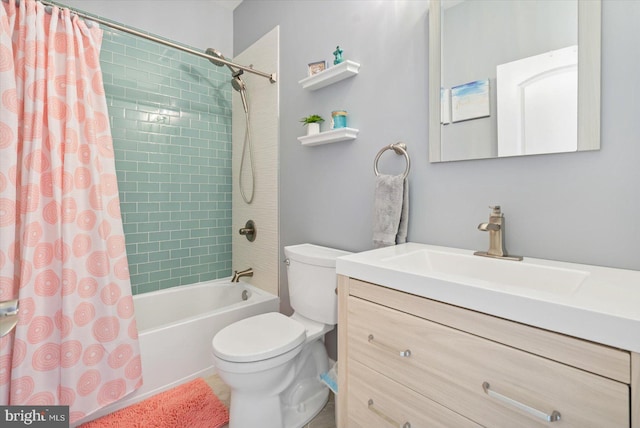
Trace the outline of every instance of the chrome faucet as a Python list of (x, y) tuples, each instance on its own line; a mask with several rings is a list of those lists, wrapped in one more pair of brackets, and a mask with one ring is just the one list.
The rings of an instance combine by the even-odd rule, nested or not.
[(249, 268), (242, 271), (239, 271), (235, 270), (231, 282), (239, 282), (239, 279), (244, 276), (251, 277), (253, 276), (253, 268)]
[(493, 206), (488, 223), (480, 223), (477, 230), (489, 232), (489, 250), (485, 251), (477, 251), (473, 255), (511, 260), (522, 260), (521, 256), (508, 256), (504, 244), (504, 216), (501, 210), (500, 206)]

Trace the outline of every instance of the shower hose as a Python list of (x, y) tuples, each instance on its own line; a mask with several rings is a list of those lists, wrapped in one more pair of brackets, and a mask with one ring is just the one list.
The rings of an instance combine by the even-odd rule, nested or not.
[[(253, 154), (251, 130), (249, 108), (247, 99), (247, 107), (245, 111), (245, 133), (240, 164), (239, 175), (239, 187), (241, 195), (245, 203), (251, 204), (253, 200), (255, 192), (255, 171)], [(251, 188), (249, 198), (245, 193), (243, 180), (243, 176), (247, 148), (248, 146), (248, 156), (250, 164)]]

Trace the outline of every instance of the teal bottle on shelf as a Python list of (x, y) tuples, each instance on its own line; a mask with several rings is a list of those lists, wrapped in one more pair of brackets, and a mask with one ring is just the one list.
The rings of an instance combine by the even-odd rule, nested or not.
[(339, 46), (337, 46), (335, 52), (334, 50), (333, 54), (335, 58), (333, 64), (335, 65), (339, 64), (345, 60), (342, 57), (343, 50), (341, 50)]
[(341, 111), (333, 111), (332, 114), (332, 129), (345, 128), (347, 127), (347, 111), (343, 110), (339, 110)]

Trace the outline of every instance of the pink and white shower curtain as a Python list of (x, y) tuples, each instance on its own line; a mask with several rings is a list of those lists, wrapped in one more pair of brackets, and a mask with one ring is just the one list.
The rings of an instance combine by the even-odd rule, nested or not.
[(15, 331), (0, 340), (0, 405), (70, 405), (70, 421), (76, 421), (121, 398), (142, 385), (140, 356), (119, 202), (112, 141), (99, 61), (102, 33), (97, 25), (90, 26), (67, 10), (45, 6), (32, 0), (2, 0), (0, 10), (0, 301), (19, 298), (19, 321)]

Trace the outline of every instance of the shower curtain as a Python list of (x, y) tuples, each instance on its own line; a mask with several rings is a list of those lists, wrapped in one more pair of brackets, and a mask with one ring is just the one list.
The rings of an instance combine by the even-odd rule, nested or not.
[(15, 331), (0, 340), (0, 405), (70, 405), (70, 421), (74, 422), (119, 399), (142, 385), (140, 357), (119, 203), (113, 149), (99, 60), (102, 32), (96, 25), (89, 25), (67, 10), (45, 6), (32, 0), (2, 0), (0, 12), (0, 301), (19, 298), (19, 321)]

